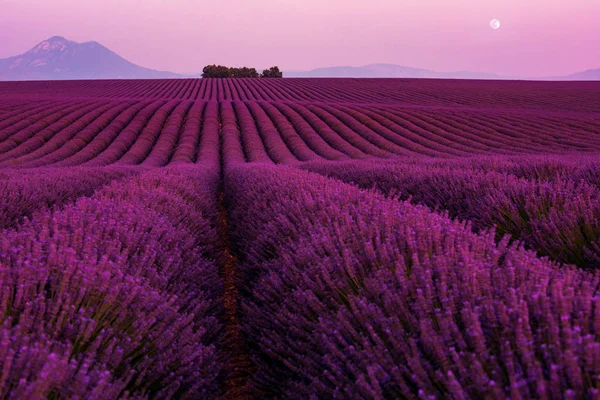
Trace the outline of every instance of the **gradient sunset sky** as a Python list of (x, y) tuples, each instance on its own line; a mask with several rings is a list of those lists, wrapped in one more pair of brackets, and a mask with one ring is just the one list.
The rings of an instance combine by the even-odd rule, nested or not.
[[(260, 68), (277, 64), (284, 70), (301, 70), (338, 65), (361, 65), (373, 63), (391, 63), (440, 71), (466, 70), (524, 77), (562, 75), (600, 67), (600, 0), (251, 0), (0, 0), (0, 58), (22, 53), (49, 36), (59, 35), (79, 42), (95, 40), (129, 60), (145, 67), (184, 73), (199, 72), (205, 64), (247, 65)], [(501, 28), (493, 31), (489, 24), (494, 17), (501, 21)]]

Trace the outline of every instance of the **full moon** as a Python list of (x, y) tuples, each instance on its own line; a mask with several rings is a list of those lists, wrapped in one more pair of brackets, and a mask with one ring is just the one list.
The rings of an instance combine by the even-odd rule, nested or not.
[(500, 28), (500, 21), (497, 19), (493, 19), (490, 23), (491, 28), (495, 30)]

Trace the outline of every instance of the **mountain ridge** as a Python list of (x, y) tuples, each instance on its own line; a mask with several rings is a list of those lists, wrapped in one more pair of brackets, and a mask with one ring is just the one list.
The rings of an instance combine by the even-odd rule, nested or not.
[(316, 78), (320, 77), (325, 78), (329, 77), (362, 78), (419, 78), (442, 79), (476, 79), (499, 80), (562, 80), (566, 81), (571, 80), (600, 80), (600, 69), (592, 69), (565, 76), (547, 77), (527, 77), (503, 76), (498, 74), (490, 73), (466, 71), (444, 72), (439, 72), (427, 69), (410, 67), (395, 64), (383, 63), (376, 63), (359, 66), (336, 66), (319, 68), (307, 71), (284, 71), (284, 77), (311, 77)]
[(42, 41), (26, 52), (16, 56), (0, 59), (0, 80), (66, 80), (89, 79), (153, 79), (182, 77), (182, 75), (169, 72), (153, 70), (139, 66), (129, 61), (95, 41), (90, 41), (79, 43), (60, 36), (53, 36), (50, 38)]
[(308, 71), (291, 71), (286, 74), (287, 77), (336, 77), (359, 78), (451, 78), (455, 77), (465, 79), (512, 79), (508, 77), (504, 78), (497, 74), (483, 73), (476, 73), (468, 71), (461, 71), (449, 73), (439, 72), (427, 69), (403, 66), (395, 64), (383, 63), (377, 63), (361, 66), (338, 66), (319, 68)]
[(569, 75), (566, 77), (570, 80), (596, 80), (594, 81), (600, 80), (600, 68), (596, 69), (588, 69), (588, 70)]

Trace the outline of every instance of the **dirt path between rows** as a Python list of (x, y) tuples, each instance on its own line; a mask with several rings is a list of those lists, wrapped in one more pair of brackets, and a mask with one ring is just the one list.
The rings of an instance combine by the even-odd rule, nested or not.
[(241, 324), (239, 316), (239, 299), (238, 282), (239, 272), (236, 267), (237, 260), (231, 248), (228, 231), (228, 220), (227, 211), (223, 203), (223, 191), (219, 196), (219, 238), (223, 245), (224, 259), (222, 274), (224, 282), (224, 303), (226, 319), (225, 323), (226, 333), (225, 344), (228, 357), (227, 374), (224, 385), (225, 399), (252, 399), (251, 394), (247, 386), (247, 382), (253, 371), (253, 365), (245, 345), (245, 340), (241, 330)]

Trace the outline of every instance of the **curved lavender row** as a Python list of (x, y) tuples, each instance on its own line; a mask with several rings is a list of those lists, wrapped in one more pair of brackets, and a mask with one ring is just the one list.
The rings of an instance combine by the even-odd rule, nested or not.
[(198, 150), (195, 162), (210, 167), (220, 166), (220, 159), (221, 155), (220, 150), (220, 119), (218, 102), (214, 101), (209, 101), (206, 105), (204, 112), (201, 135), (200, 137)]
[(591, 398), (599, 395), (600, 345), (598, 338), (598, 275), (554, 265), (504, 241), (496, 246), (492, 234), (478, 235), (462, 224), (431, 212), (425, 208), (388, 199), (324, 177), (291, 168), (247, 165), (228, 170), (225, 184), (232, 239), (239, 253), (244, 328), (258, 369), (252, 381), (257, 396), (287, 398), (479, 398)]
[(321, 105), (317, 106), (313, 105), (307, 105), (307, 109), (314, 113), (318, 117), (341, 137), (346, 141), (363, 152), (372, 156), (383, 158), (391, 158), (397, 156), (390, 151), (385, 150), (375, 145), (362, 135), (349, 128), (345, 123), (327, 110), (325, 105)]
[(284, 143), (298, 160), (303, 161), (321, 160), (324, 158), (308, 145), (306, 139), (303, 137), (302, 132), (298, 132), (286, 117), (272, 104), (268, 102), (260, 102), (259, 105), (269, 118), (279, 134)]
[(70, 103), (67, 101), (51, 102), (43, 102), (43, 105), (39, 105), (33, 109), (25, 108), (22, 112), (12, 116), (0, 124), (0, 142), (6, 140), (6, 138), (22, 129), (24, 129), (53, 113), (57, 108), (57, 104), (63, 107)]
[(150, 104), (144, 101), (135, 103), (125, 110), (115, 118), (101, 131), (73, 155), (52, 165), (59, 167), (63, 167), (81, 165), (94, 158), (112, 144), (125, 127), (129, 125), (140, 112)]
[(393, 143), (397, 147), (403, 148), (409, 150), (414, 153), (420, 153), (424, 155), (435, 156), (444, 156), (444, 153), (437, 150), (437, 143), (430, 143), (428, 147), (423, 145), (418, 142), (411, 140), (414, 135), (411, 131), (407, 137), (404, 136), (405, 130), (401, 136), (394, 130), (398, 126), (385, 126), (385, 119), (380, 118), (376, 113), (369, 113), (369, 111), (361, 108), (357, 109), (341, 106), (337, 106), (338, 109), (347, 114), (371, 131), (376, 133), (386, 140)]
[(46, 100), (47, 101), (25, 102), (16, 102), (14, 108), (9, 111), (7, 110), (2, 111), (0, 123), (0, 132), (6, 128), (19, 122), (37, 115), (45, 110), (54, 106), (54, 102)]
[(17, 135), (22, 132), (29, 133), (31, 129), (34, 131), (39, 130), (57, 121), (77, 107), (77, 105), (72, 101), (67, 102), (57, 102), (50, 108), (26, 119), (20, 120), (14, 124), (0, 131), (0, 143), (3, 143), (14, 135)]
[(273, 163), (273, 161), (268, 153), (258, 131), (254, 118), (250, 113), (245, 103), (240, 101), (235, 101), (232, 103), (240, 129), (243, 146), (246, 156), (248, 162), (256, 162)]
[(567, 151), (569, 149), (576, 149), (580, 151), (588, 151), (593, 150), (598, 151), (597, 139), (588, 133), (584, 135), (579, 134), (577, 130), (571, 129), (566, 132), (561, 129), (556, 131), (555, 127), (547, 127), (543, 121), (539, 121), (539, 118), (533, 121), (529, 121), (528, 117), (518, 116), (512, 117), (502, 116), (491, 117), (487, 115), (483, 115), (479, 117), (481, 121), (487, 120), (491, 124), (495, 126), (506, 127), (512, 135), (520, 133), (536, 140), (539, 144), (546, 143), (546, 147), (551, 147), (555, 150)]
[(86, 166), (102, 166), (114, 163), (120, 159), (131, 147), (136, 140), (139, 134), (148, 123), (152, 116), (159, 108), (166, 103), (163, 101), (154, 101), (149, 104), (137, 114), (129, 124), (120, 132), (115, 140), (107, 147), (92, 159), (83, 164)]
[(600, 187), (600, 154), (574, 154), (542, 155), (529, 155), (525, 157), (482, 157), (460, 160), (448, 160), (438, 165), (454, 165), (458, 168), (466, 168), (487, 171), (494, 171), (511, 174), (519, 177), (544, 181), (550, 181), (558, 179), (566, 180), (581, 181)]
[(246, 158), (244, 152), (241, 138), (241, 134), (233, 106), (231, 102), (221, 102), (220, 105), (219, 113), (221, 117), (222, 133), (222, 149), (221, 154), (224, 167), (246, 162)]
[[(92, 111), (88, 113), (82, 118), (72, 123), (66, 128), (55, 134), (50, 137), (46, 137), (43, 135), (35, 136), (14, 151), (9, 153), (11, 157), (5, 161), (0, 163), (0, 165), (6, 165), (17, 166), (32, 160), (43, 157), (52, 152), (60, 148), (78, 133), (82, 131), (94, 121), (101, 117), (102, 114), (111, 108), (111, 103), (105, 103), (100, 105)], [(22, 154), (21, 147), (24, 147), (27, 152)]]
[(330, 126), (306, 107), (302, 105), (291, 103), (289, 106), (307, 121), (307, 122), (331, 147), (340, 151), (352, 158), (357, 159), (369, 158), (369, 153), (364, 152), (352, 143), (344, 138), (333, 130)]
[(192, 101), (184, 100), (173, 110), (163, 128), (160, 135), (151, 151), (141, 165), (161, 167), (167, 165), (173, 153), (180, 136), (185, 118), (193, 103)]
[(200, 101), (195, 101), (188, 112), (185, 122), (182, 128), (182, 132), (170, 163), (175, 164), (185, 163), (192, 164), (195, 162), (199, 143), (204, 111), (207, 103)]
[(436, 209), (446, 210), (451, 217), (471, 221), (477, 230), (495, 227), (499, 236), (509, 234), (515, 239), (520, 240), (542, 255), (550, 256), (553, 260), (590, 268), (600, 268), (600, 191), (596, 186), (567, 179), (557, 179), (553, 181), (532, 181), (501, 173), (456, 168), (462, 163), (447, 162), (446, 167), (427, 166), (422, 163), (417, 165), (359, 163), (349, 164), (314, 163), (300, 167), (365, 188), (375, 188), (385, 194), (394, 193), (401, 198)]
[(113, 180), (121, 179), (136, 172), (127, 168), (118, 169), (114, 168), (94, 169), (81, 168), (57, 169), (47, 168), (49, 169), (38, 169), (34, 172), (21, 170), (1, 170), (2, 179), (0, 179), (0, 230), (13, 226), (25, 217), (30, 217), (33, 213), (51, 206), (60, 205), (75, 200), (79, 197), (92, 195), (96, 189), (109, 183)]
[(249, 100), (249, 92), (247, 87), (245, 86), (240, 85), (240, 84), (241, 83), (236, 80), (232, 80), (232, 86), (235, 87), (235, 88), (238, 93), (237, 97), (236, 97), (232, 100), (236, 101), (235, 100), (239, 101), (240, 100), (245, 101)]
[(435, 124), (431, 123), (429, 119), (436, 119), (429, 115), (422, 117), (413, 113), (402, 110), (393, 110), (389, 110), (389, 115), (395, 116), (404, 122), (410, 124), (417, 130), (430, 133), (442, 140), (444, 139), (452, 143), (459, 144), (461, 147), (466, 149), (468, 153), (493, 152), (500, 150), (501, 143), (493, 140), (486, 139), (482, 133), (474, 134), (466, 130), (461, 130), (458, 135), (450, 130), (440, 128)]
[[(543, 132), (535, 128), (528, 128), (524, 129), (518, 124), (513, 124), (518, 118), (518, 114), (511, 116), (510, 120), (503, 120), (501, 116), (486, 113), (482, 113), (461, 115), (454, 114), (450, 116), (450, 120), (445, 119), (443, 115), (439, 117), (428, 113), (424, 115), (418, 112), (414, 115), (425, 121), (427, 125), (444, 126), (445, 130), (449, 124), (454, 126), (458, 124), (460, 128), (451, 131), (455, 132), (461, 137), (467, 132), (475, 135), (475, 137), (482, 137), (500, 142), (498, 148), (510, 146), (510, 152), (525, 152), (530, 153), (538, 151), (558, 151), (563, 152), (569, 147), (572, 149), (576, 146), (564, 146), (560, 137), (564, 135), (565, 132), (554, 136), (549, 142), (547, 138), (549, 131)], [(531, 121), (534, 127), (538, 127), (542, 119), (538, 117)], [(579, 144), (585, 144), (585, 139)]]
[(262, 141), (267, 152), (271, 158), (276, 163), (288, 164), (298, 162), (298, 158), (292, 152), (285, 142), (280, 133), (264, 110), (260, 106), (257, 102), (248, 102), (246, 105), (255, 122)]
[(345, 109), (331, 106), (328, 103), (321, 106), (321, 108), (339, 121), (372, 145), (384, 151), (393, 153), (401, 156), (405, 156), (409, 157), (418, 155), (411, 149), (409, 149), (392, 141), (389, 137), (383, 135), (381, 131), (373, 131), (369, 125), (367, 125), (354, 116), (347, 113)]
[[(489, 143), (492, 148), (499, 151), (503, 154), (511, 153), (526, 152), (530, 153), (537, 151), (525, 141), (520, 140), (514, 136), (514, 133), (508, 138), (493, 128), (484, 126), (479, 123), (483, 114), (487, 114), (487, 112), (479, 113), (466, 113), (461, 111), (421, 110), (416, 110), (411, 110), (409, 114), (414, 118), (412, 123), (415, 127), (436, 133), (439, 138), (443, 140), (447, 140), (451, 143), (457, 141), (457, 137), (462, 143), (462, 137), (467, 135)], [(477, 150), (470, 146), (469, 154), (475, 153)]]
[(70, 103), (71, 104), (62, 108), (54, 114), (40, 120), (24, 129), (18, 131), (8, 137), (0, 143), (0, 154), (3, 154), (15, 148), (24, 142), (33, 137), (40, 134), (43, 134), (45, 130), (55, 128), (56, 125), (61, 125), (61, 122), (65, 120), (70, 121), (73, 117), (75, 115), (79, 114), (79, 116), (84, 115), (80, 112), (82, 107), (86, 107), (86, 105)]
[(146, 158), (160, 134), (168, 118), (171, 113), (179, 103), (179, 101), (173, 100), (166, 103), (156, 111), (138, 136), (133, 144), (122, 157), (118, 160), (116, 164), (121, 165), (136, 165), (141, 163)]
[(313, 150), (324, 158), (333, 160), (338, 159), (348, 159), (349, 157), (342, 152), (329, 145), (313, 128), (300, 114), (291, 108), (286, 103), (280, 102), (276, 102), (272, 105), (277, 108), (290, 122), (293, 126), (301, 135), (306, 142)]
[(217, 100), (221, 101), (222, 100), (230, 100), (231, 98), (231, 92), (230, 94), (228, 85), (224, 85), (224, 80), (226, 79), (217, 79), (218, 89), (218, 96)]
[(384, 115), (386, 108), (370, 107), (360, 108), (360, 112), (368, 116), (373, 120), (391, 130), (403, 138), (427, 148), (434, 150), (441, 154), (459, 156), (463, 156), (473, 153), (463, 148), (456, 148), (456, 143), (440, 137), (420, 128), (415, 125), (401, 124), (397, 121), (392, 120), (392, 114)]
[[(109, 127), (116, 118), (133, 105), (129, 102), (118, 102), (105, 111), (99, 116), (94, 115), (94, 119), (88, 122), (85, 126), (75, 127), (76, 130), (66, 129), (54, 137), (61, 136), (60, 141), (53, 143), (52, 147), (39, 151), (44, 155), (40, 156), (37, 151), (19, 158), (19, 166), (31, 168), (42, 167), (63, 161), (72, 157), (87, 146), (98, 135), (105, 129)], [(62, 136), (63, 133), (67, 133), (66, 137)]]
[(77, 105), (72, 113), (63, 117), (54, 123), (38, 130), (33, 129), (27, 129), (12, 136), (0, 144), (0, 162), (10, 159), (14, 159), (24, 155), (30, 154), (56, 135), (60, 131), (67, 129), (81, 121), (86, 119), (87, 115), (102, 106), (102, 103), (92, 103), (87, 105), (82, 104)]
[[(421, 165), (431, 167), (436, 167), (449, 169), (453, 168), (483, 172), (496, 172), (509, 174), (530, 180), (551, 181), (558, 179), (580, 181), (582, 180), (593, 185), (600, 186), (600, 172), (599, 153), (575, 153), (553, 154), (537, 153), (539, 154), (515, 155), (478, 155), (470, 157), (442, 158), (400, 158), (388, 161), (380, 160), (372, 160), (360, 161), (361, 168), (365, 167), (369, 168), (379, 165), (396, 166), (400, 165), (409, 166)], [(348, 163), (341, 163), (340, 168), (347, 169)], [(322, 163), (323, 168), (328, 163)]]
[(266, 93), (264, 88), (263, 85), (259, 85), (257, 82), (253, 82), (250, 80), (246, 80), (245, 82), (241, 82), (242, 85), (244, 85), (249, 88), (249, 89), (252, 94), (251, 99), (249, 99), (253, 101), (268, 100), (270, 99), (268, 94)]
[(430, 130), (426, 129), (422, 126), (422, 121), (410, 114), (398, 115), (399, 111), (387, 109), (379, 109), (371, 107), (369, 109), (377, 113), (405, 131), (410, 132), (409, 136), (420, 136), (421, 140), (425, 140), (432, 144), (434, 148), (444, 149), (448, 147), (452, 149), (453, 154), (473, 154), (473, 148), (454, 137), (447, 132), (441, 129)]
[(15, 398), (92, 398), (113, 399), (126, 397), (141, 398), (213, 398), (219, 395), (223, 361), (214, 344), (220, 340), (221, 286), (216, 265), (211, 259), (217, 245), (217, 235), (212, 221), (217, 217), (205, 214), (216, 212), (217, 175), (197, 168), (170, 168), (155, 170), (109, 186), (90, 198), (85, 198), (61, 211), (44, 211), (15, 230), (3, 231), (0, 246), (0, 355), (0, 396)]

